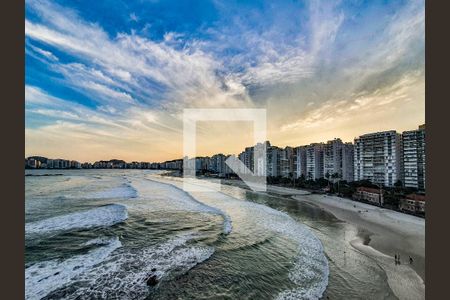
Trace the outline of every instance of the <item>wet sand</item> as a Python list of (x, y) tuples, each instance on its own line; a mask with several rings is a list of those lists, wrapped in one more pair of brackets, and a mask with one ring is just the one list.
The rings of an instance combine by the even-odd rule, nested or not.
[[(389, 285), (399, 299), (425, 299), (425, 293), (425, 220), (420, 218), (346, 199), (333, 196), (311, 194), (309, 195), (295, 195), (291, 198), (315, 205), (331, 213), (337, 218), (362, 229), (366, 234), (352, 237), (349, 242), (353, 247), (376, 261), (380, 268), (384, 270), (387, 276)], [(394, 254), (400, 254), (401, 264), (395, 265)], [(409, 255), (414, 259), (413, 264), (409, 264)]]
[[(267, 185), (267, 193), (294, 199), (317, 207), (331, 214), (338, 219), (352, 225), (359, 230), (354, 230), (355, 234), (348, 239), (348, 243), (356, 250), (374, 260), (379, 267), (385, 272), (389, 286), (398, 299), (425, 299), (425, 219), (366, 204), (339, 197), (320, 194), (312, 194), (307, 191), (283, 187)], [(249, 189), (244, 183), (236, 180), (226, 180), (221, 183), (234, 185)], [(396, 265), (394, 257), (395, 253), (400, 255), (401, 263)], [(414, 259), (413, 263), (409, 264), (410, 255)]]

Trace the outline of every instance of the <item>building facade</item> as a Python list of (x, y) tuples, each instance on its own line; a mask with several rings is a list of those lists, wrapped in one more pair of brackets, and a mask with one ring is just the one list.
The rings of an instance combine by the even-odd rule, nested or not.
[(353, 199), (360, 201), (364, 201), (373, 204), (381, 206), (384, 204), (384, 200), (382, 191), (379, 189), (370, 188), (364, 187), (358, 187), (356, 191), (353, 195)]
[(354, 179), (354, 145), (351, 143), (344, 143), (342, 149), (342, 180), (344, 180), (348, 182), (352, 182)]
[(406, 131), (402, 133), (402, 145), (403, 167), (404, 186), (409, 187), (416, 188), (420, 190), (425, 190), (425, 169), (425, 125), (421, 125), (418, 130)]
[(281, 151), (283, 150), (275, 146), (268, 146), (266, 150), (267, 159), (266, 162), (266, 168), (267, 176), (274, 177), (282, 176), (281, 175), (280, 169), (281, 165), (280, 166)]
[(286, 147), (280, 151), (280, 176), (287, 178), (292, 178), (294, 175), (294, 151), (292, 147)]
[(299, 178), (303, 175), (306, 179), (306, 152), (307, 146), (300, 146), (294, 148), (294, 155), (293, 159), (294, 167), (294, 174), (295, 178)]
[(342, 153), (343, 143), (341, 139), (338, 138), (333, 140), (329, 141), (323, 146), (324, 150), (324, 169), (323, 173), (326, 178), (331, 178), (332, 175), (337, 174), (341, 179), (342, 175)]
[(324, 143), (314, 143), (306, 146), (306, 179), (315, 180), (324, 177)]
[(394, 185), (396, 181), (401, 179), (401, 136), (395, 131), (386, 131), (362, 135), (354, 140), (354, 181), (364, 180), (368, 180), (375, 184), (382, 185), (390, 187)]
[(400, 205), (399, 206), (400, 210), (405, 211), (412, 213), (419, 214), (425, 214), (425, 195), (414, 194), (410, 194), (400, 201)]

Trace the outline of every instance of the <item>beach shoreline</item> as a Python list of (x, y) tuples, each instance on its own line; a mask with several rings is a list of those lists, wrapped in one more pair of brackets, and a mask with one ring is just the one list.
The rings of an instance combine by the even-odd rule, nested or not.
[[(329, 213), (339, 220), (350, 224), (356, 228), (358, 233), (348, 239), (352, 248), (373, 259), (386, 274), (388, 283), (395, 295), (400, 299), (425, 299), (425, 220), (421, 218), (340, 197), (321, 194), (313, 194), (307, 191), (278, 186), (268, 185), (266, 193), (284, 198), (289, 198), (312, 205)], [(226, 180), (222, 183), (248, 188), (244, 183), (232, 180)], [(401, 264), (396, 264), (394, 257), (397, 253), (401, 258)], [(409, 257), (413, 257), (413, 263), (409, 264)]]

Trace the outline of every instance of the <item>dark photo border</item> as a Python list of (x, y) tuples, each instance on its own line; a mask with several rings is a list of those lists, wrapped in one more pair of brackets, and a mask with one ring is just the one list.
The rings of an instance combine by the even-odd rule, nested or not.
[[(449, 244), (450, 214), (449, 148), (448, 141), (450, 127), (447, 122), (450, 118), (450, 100), (448, 94), (450, 85), (448, 59), (450, 55), (449, 36), (450, 3), (448, 1), (426, 0), (426, 111), (427, 175), (426, 258), (426, 299), (449, 299), (449, 260), (450, 248)], [(25, 282), (24, 273), (24, 175), (25, 126), (24, 109), (25, 47), (24, 1), (10, 1), (2, 3), (1, 29), (4, 37), (8, 38), (2, 40), (2, 106), (7, 110), (3, 110), (0, 118), (3, 132), (1, 139), (2, 163), (2, 214), (0, 227), (1, 237), (1, 299), (23, 299)]]
[(2, 159), (1, 188), (4, 192), (0, 198), (2, 203), (0, 228), (1, 242), (1, 284), (0, 299), (24, 299), (25, 280), (24, 275), (24, 233), (24, 189), (24, 163), (25, 141), (24, 136), (25, 132), (24, 85), (25, 41), (24, 2), (20, 1), (2, 2), (1, 8), (0, 27), (2, 31), (1, 55), (2, 61), (1, 80), (2, 92), (1, 99), (2, 107), (1, 126), (2, 130), (1, 141), (1, 155)]

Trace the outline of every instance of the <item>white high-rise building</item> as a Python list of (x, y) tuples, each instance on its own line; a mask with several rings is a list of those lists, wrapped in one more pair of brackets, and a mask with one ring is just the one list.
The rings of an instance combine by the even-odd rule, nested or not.
[(294, 161), (293, 159), (294, 167), (294, 174), (295, 178), (299, 178), (303, 175), (306, 179), (306, 150), (307, 146), (301, 146), (294, 148)]
[(324, 177), (324, 143), (314, 143), (306, 146), (306, 178), (314, 180)]
[(267, 176), (276, 177), (280, 176), (280, 165), (281, 149), (275, 146), (268, 146), (266, 150), (267, 159), (266, 162), (267, 166), (266, 168)]
[(250, 172), (253, 172), (254, 168), (254, 147), (246, 147), (244, 151), (239, 154), (238, 157), (247, 168), (249, 170), (244, 169), (240, 171), (244, 173)]
[(294, 174), (294, 151), (292, 147), (288, 146), (281, 150), (280, 155), (280, 176), (287, 178), (291, 178)]
[(333, 140), (329, 141), (323, 146), (324, 150), (324, 176), (330, 178), (334, 174), (336, 174), (340, 177), (342, 177), (342, 153), (343, 143), (341, 139), (338, 138)]
[(328, 141), (324, 146), (324, 176), (330, 178), (334, 175), (337, 175), (339, 179), (349, 181), (353, 181), (353, 144), (349, 143), (343, 143), (341, 139), (338, 138), (333, 140)]
[(403, 132), (402, 137), (403, 172), (404, 184), (405, 187), (411, 187), (416, 188), (420, 190), (425, 190), (425, 125), (420, 125), (418, 130), (407, 131)]
[(345, 143), (342, 148), (342, 180), (344, 180), (348, 182), (350, 182), (354, 180), (354, 145), (351, 143)]
[(387, 186), (393, 186), (397, 180), (401, 179), (401, 136), (395, 130), (390, 131), (379, 132), (362, 135), (354, 140), (354, 181), (365, 180), (370, 180), (372, 183)]

